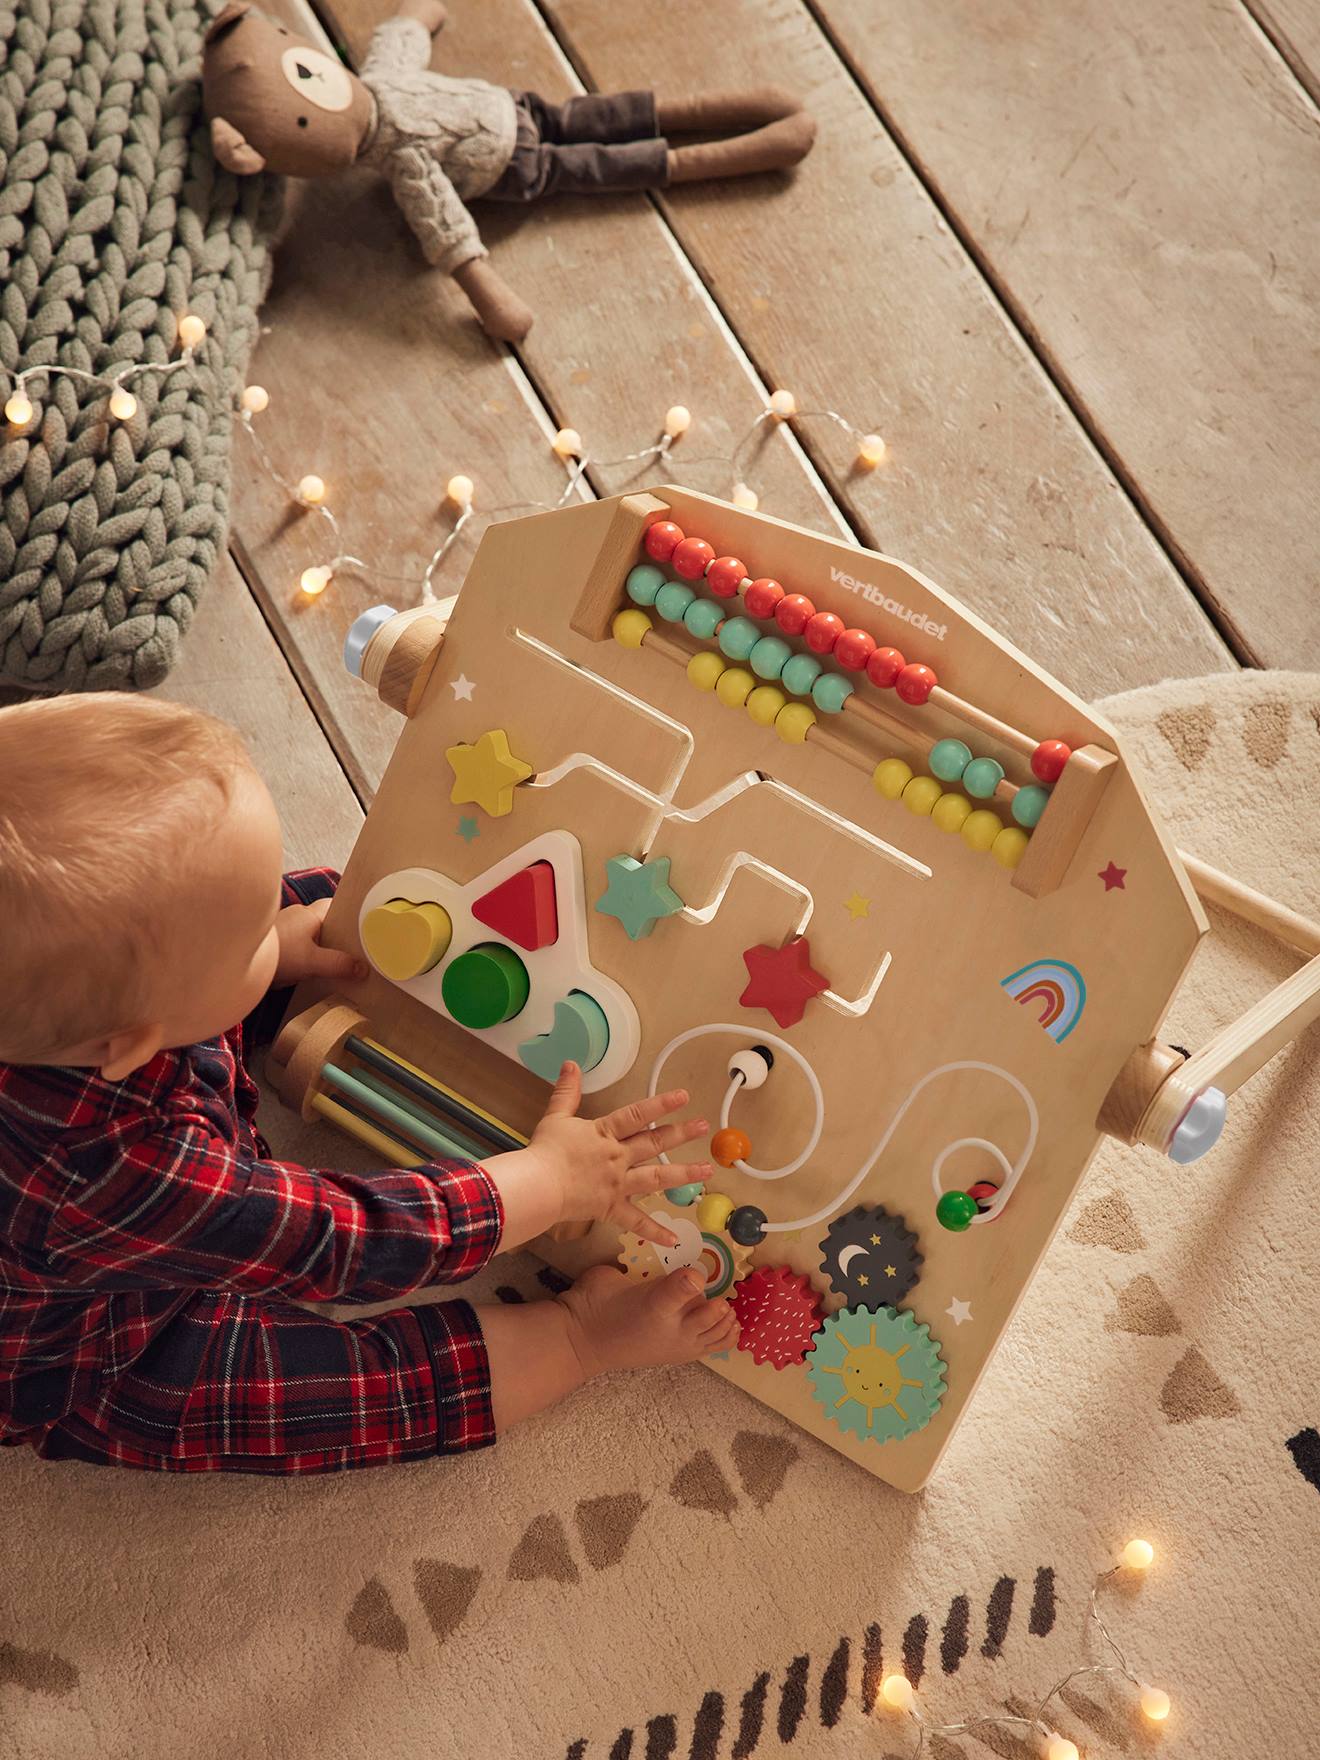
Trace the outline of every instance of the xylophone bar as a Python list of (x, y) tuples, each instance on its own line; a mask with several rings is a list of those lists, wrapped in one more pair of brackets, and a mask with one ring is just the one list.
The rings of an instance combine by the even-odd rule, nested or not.
[(354, 1034), (345, 1041), (345, 1048), (352, 1056), (426, 1102), (461, 1128), (494, 1148), (509, 1151), (525, 1147), (529, 1139), (467, 1100), (375, 1041)]

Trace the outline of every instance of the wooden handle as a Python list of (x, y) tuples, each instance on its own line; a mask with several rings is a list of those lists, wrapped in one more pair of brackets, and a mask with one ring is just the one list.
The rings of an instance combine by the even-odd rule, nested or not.
[(447, 608), (428, 604), (398, 613), (375, 632), (362, 657), (361, 677), (377, 691), (383, 703), (410, 718), (418, 708), (443, 646)]

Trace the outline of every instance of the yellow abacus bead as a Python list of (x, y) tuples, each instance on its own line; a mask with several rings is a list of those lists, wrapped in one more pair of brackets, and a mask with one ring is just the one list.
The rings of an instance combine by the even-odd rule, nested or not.
[(749, 715), (756, 724), (763, 727), (772, 726), (780, 712), (786, 707), (788, 700), (786, 694), (776, 686), (762, 684), (751, 691), (746, 700), (746, 708)]
[(933, 808), (931, 815), (933, 823), (944, 832), (953, 833), (959, 832), (972, 811), (971, 805), (965, 796), (952, 792), (942, 794)]
[(742, 667), (730, 666), (725, 669), (716, 682), (715, 691), (720, 701), (730, 707), (741, 708), (757, 685), (755, 677), (750, 671)]
[(1000, 865), (1007, 869), (1014, 869), (1020, 862), (1030, 840), (1026, 831), (1018, 827), (1006, 827), (999, 831), (991, 846), (991, 854)]
[(979, 809), (970, 813), (961, 825), (961, 836), (968, 847), (979, 852), (989, 851), (1000, 833), (1004, 828), (997, 815), (989, 809)]
[(877, 765), (873, 774), (873, 784), (884, 797), (891, 800), (897, 800), (913, 777), (912, 769), (902, 759), (890, 758), (883, 761)]
[(901, 798), (909, 811), (918, 816), (929, 816), (943, 791), (939, 782), (933, 776), (914, 776), (904, 787)]
[(698, 1228), (705, 1232), (718, 1233), (723, 1230), (734, 1208), (733, 1201), (724, 1194), (709, 1192), (699, 1201), (696, 1208), (696, 1217)]
[(811, 726), (815, 724), (817, 718), (813, 710), (805, 703), (788, 703), (777, 715), (774, 722), (775, 730), (779, 737), (787, 743), (803, 743)]
[(644, 638), (653, 626), (651, 620), (644, 611), (636, 608), (628, 608), (617, 613), (612, 621), (611, 630), (614, 639), (624, 647), (635, 649), (640, 648)]
[(688, 679), (698, 688), (708, 692), (714, 690), (720, 677), (727, 669), (727, 663), (719, 653), (712, 651), (705, 651), (695, 654), (689, 661), (686, 670)]

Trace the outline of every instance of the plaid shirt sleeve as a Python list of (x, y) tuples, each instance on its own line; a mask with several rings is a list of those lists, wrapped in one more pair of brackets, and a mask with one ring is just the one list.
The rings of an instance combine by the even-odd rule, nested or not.
[(361, 1174), (313, 1169), (249, 1153), (194, 1112), (142, 1118), (99, 1148), (84, 1144), (70, 1159), (43, 1234), (47, 1269), (66, 1286), (112, 1292), (161, 1287), (278, 1294), (305, 1301), (377, 1302), (430, 1285), (460, 1281), (480, 1271), (496, 1250), (504, 1222), (495, 1183), (481, 1166), (455, 1159), (412, 1170), (388, 1169)]

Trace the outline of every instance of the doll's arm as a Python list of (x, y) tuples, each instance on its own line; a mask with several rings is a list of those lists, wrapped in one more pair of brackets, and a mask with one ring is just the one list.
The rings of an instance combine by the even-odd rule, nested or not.
[[(377, 26), (373, 32), (361, 71), (361, 77), (369, 86), (376, 79), (388, 80), (426, 70), (429, 66), (432, 40), (430, 26), (414, 11), (403, 10)], [(414, 5), (420, 6), (423, 0), (414, 0)]]
[(438, 34), (446, 22), (448, 16), (447, 9), (442, 0), (403, 0), (396, 12), (396, 17), (414, 19), (421, 23), (432, 37)]
[(454, 277), (469, 299), (485, 331), (493, 337), (510, 342), (520, 342), (532, 327), (533, 313), (491, 266), (488, 257), (483, 256), (466, 261), (454, 271)]

